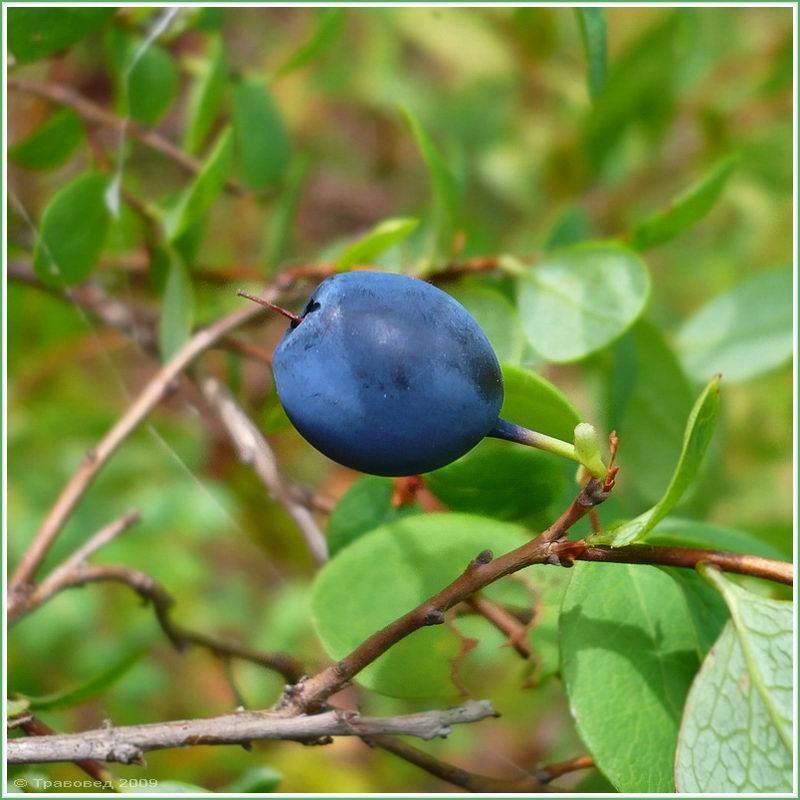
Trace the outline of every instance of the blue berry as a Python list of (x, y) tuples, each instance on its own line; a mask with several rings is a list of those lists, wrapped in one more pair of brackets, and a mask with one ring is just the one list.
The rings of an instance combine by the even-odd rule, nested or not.
[(439, 468), (462, 456), (494, 429), (503, 400), (502, 374), (496, 355), (481, 328), (467, 310), (445, 292), (422, 280), (397, 274), (359, 271), (328, 277), (311, 296), (301, 316), (293, 320), (273, 355), (273, 371), (278, 395), (290, 420), (308, 443), (338, 463), (369, 474), (399, 476), (423, 473)]

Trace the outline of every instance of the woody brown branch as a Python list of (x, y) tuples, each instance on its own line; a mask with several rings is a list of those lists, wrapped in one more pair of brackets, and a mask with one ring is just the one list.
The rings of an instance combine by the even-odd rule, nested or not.
[(368, 638), (345, 658), (316, 675), (291, 688), (279, 705), (284, 714), (302, 713), (318, 709), (329, 697), (343, 688), (363, 669), (401, 640), (422, 627), (444, 623), (446, 611), (469, 598), (481, 589), (507, 575), (535, 564), (551, 563), (559, 564), (560, 560), (552, 551), (552, 544), (564, 537), (570, 528), (592, 508), (608, 497), (601, 482), (593, 479), (587, 483), (567, 510), (547, 530), (531, 541), (495, 559), (490, 551), (482, 551), (466, 568), (462, 575), (438, 593)]

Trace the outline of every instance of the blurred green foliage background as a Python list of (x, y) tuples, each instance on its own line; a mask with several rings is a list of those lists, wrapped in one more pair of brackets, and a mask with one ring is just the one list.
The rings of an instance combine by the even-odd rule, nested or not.
[[(616, 426), (621, 435), (619, 493), (601, 510), (606, 521), (637, 514), (658, 498), (671, 472), (691, 401), (707, 377), (684, 343), (687, 320), (711, 299), (791, 260), (792, 220), (791, 10), (771, 8), (607, 8), (608, 73), (592, 102), (580, 26), (569, 8), (178, 9), (137, 71), (126, 76), (125, 60), (160, 17), (152, 8), (121, 9), (65, 52), (13, 67), (12, 78), (68, 86), (121, 118), (128, 114), (204, 161), (226, 123), (233, 121), (234, 176), (248, 191), (222, 194), (177, 240), (189, 269), (193, 313), (177, 317), (198, 326), (239, 305), (236, 287), (258, 288), (284, 266), (326, 261), (387, 217), (419, 217), (424, 224), (378, 259), (393, 270), (420, 263), (432, 231), (431, 210), (452, 210), (441, 180), (432, 182), (404, 109), (430, 137), (453, 177), (460, 261), (505, 252), (526, 260), (559, 244), (624, 236), (636, 243), (636, 226), (734, 155), (735, 162), (711, 211), (680, 235), (643, 250), (654, 285), (643, 319), (613, 345), (571, 364), (548, 364), (523, 340), (511, 306), (495, 337), (508, 359), (547, 377), (604, 433)], [(46, 561), (52, 567), (95, 530), (130, 507), (142, 509), (143, 521), (103, 551), (98, 560), (144, 569), (175, 594), (177, 620), (201, 630), (292, 653), (314, 669), (327, 661), (309, 620), (309, 588), (315, 569), (291, 521), (237, 456), (188, 383), (184, 384), (125, 444), (87, 494)], [(12, 280), (8, 285), (9, 457), (8, 496), (9, 562), (14, 566), (55, 497), (85, 453), (116, 420), (155, 367), (140, 348), (53, 297)], [(144, 651), (122, 678), (89, 702), (40, 715), (58, 730), (212, 715), (237, 705), (223, 664), (202, 650), (174, 653), (147, 609), (125, 588), (101, 585), (63, 593), (9, 632), (9, 687), (24, 694), (43, 695), (82, 683), (129, 653)], [(782, 336), (774, 364), (766, 351), (741, 351), (723, 380), (723, 417), (702, 480), (678, 514), (750, 532), (788, 556), (792, 551), (792, 376)], [(67, 116), (42, 152), (17, 146), (59, 110), (39, 96), (11, 88), (8, 101), (10, 138), (8, 244), (11, 264), (31, 265), (44, 209), (58, 190), (89, 167), (124, 167), (123, 187), (145, 205), (167, 204), (190, 180), (174, 161), (109, 127), (92, 126), (90, 137)], [(443, 791), (446, 785), (388, 754), (345, 738), (328, 747), (305, 748), (291, 743), (150, 753), (147, 768), (118, 767), (115, 774), (184, 781), (218, 791), (260, 764), (276, 769), (284, 792)], [(504, 718), (461, 727), (429, 750), (487, 774), (507, 775), (582, 752), (557, 680), (519, 692), (521, 665), (497, 634), (482, 651), (475, 696), (491, 696)], [(339, 498), (357, 476), (319, 456), (282, 420), (266, 366), (238, 355), (212, 350), (203, 364), (224, 377), (266, 431), (288, 476), (328, 497)], [(91, 280), (119, 296), (162, 309), (169, 266), (129, 203), (110, 228)], [(278, 696), (281, 680), (249, 664), (233, 663), (233, 680), (250, 707), (264, 707)], [(754, 290), (738, 310), (759, 322), (787, 318), (788, 282), (773, 292)], [(444, 285), (471, 306), (484, 287), (513, 300), (513, 283), (490, 274)], [(395, 713), (431, 705), (351, 690), (350, 701), (373, 713)], [(283, 328), (264, 322), (242, 336), (269, 351)], [(50, 777), (76, 777), (74, 766), (36, 769)]]

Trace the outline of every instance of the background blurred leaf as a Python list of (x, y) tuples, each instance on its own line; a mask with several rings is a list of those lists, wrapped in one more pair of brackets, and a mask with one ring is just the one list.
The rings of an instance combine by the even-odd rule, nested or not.
[(37, 711), (61, 708), (86, 702), (113, 686), (126, 675), (131, 668), (147, 651), (138, 645), (134, 649), (128, 648), (126, 652), (102, 671), (79, 686), (45, 696), (27, 698), (31, 709)]
[(731, 619), (704, 662), (689, 692), (682, 720), (675, 765), (677, 790), (683, 792), (790, 792), (792, 787), (792, 661), (794, 651), (792, 636), (792, 603), (766, 599), (745, 591), (710, 567), (702, 573), (722, 595), (731, 612)]
[(506, 263), (518, 278), (518, 305), (523, 328), (531, 345), (550, 362), (567, 362), (579, 360), (609, 344), (623, 334), (642, 312), (650, 291), (650, 281), (646, 266), (632, 251), (612, 244), (581, 244), (547, 254), (534, 267), (526, 267), (511, 258)]
[(40, 170), (52, 169), (64, 163), (74, 151), (83, 138), (84, 132), (82, 121), (76, 112), (68, 107), (55, 113), (42, 125), (24, 139), (9, 148), (8, 155), (11, 160), (26, 168)]
[(431, 218), (432, 233), (434, 244), (434, 258), (447, 261), (453, 252), (461, 202), (459, 187), (449, 165), (416, 117), (409, 109), (405, 109), (406, 118), (427, 167), (432, 187), (433, 196)]
[(328, 547), (331, 558), (364, 534), (395, 520), (419, 512), (418, 505), (394, 507), (392, 503), (394, 484), (392, 479), (369, 475), (364, 475), (356, 480), (338, 502), (329, 518), (328, 525)]
[(341, 35), (344, 26), (345, 8), (328, 8), (319, 12), (318, 21), (314, 32), (308, 41), (303, 44), (276, 70), (275, 77), (281, 77), (306, 65), (334, 43)]
[(226, 786), (222, 791), (232, 793), (240, 793), (244, 794), (255, 793), (265, 793), (274, 792), (284, 777), (280, 772), (271, 767), (263, 766), (247, 770), (240, 778)]
[(647, 249), (671, 240), (698, 222), (709, 213), (721, 194), (738, 159), (729, 157), (725, 159), (716, 166), (704, 177), (671, 203), (668, 208), (655, 214), (634, 226), (630, 236), (633, 247), (642, 250)]
[(169, 240), (173, 242), (186, 232), (187, 228), (208, 210), (221, 192), (231, 171), (233, 155), (233, 138), (231, 128), (226, 128), (219, 136), (213, 150), (206, 161), (202, 170), (193, 181), (181, 194), (173, 206), (164, 216), (164, 225)]
[(8, 48), (18, 63), (23, 64), (43, 58), (66, 49), (105, 24), (116, 12), (117, 8), (62, 8), (57, 15), (46, 8), (18, 8), (9, 9), (8, 20)]
[(707, 380), (710, 375), (721, 373), (727, 382), (745, 381), (776, 368), (790, 360), (792, 352), (792, 268), (764, 271), (746, 278), (727, 292), (714, 297), (691, 316), (680, 328), (677, 339), (679, 350), (688, 371), (696, 380)]
[(267, 273), (273, 273), (278, 269), (287, 251), (296, 217), (301, 196), (311, 165), (309, 157), (304, 154), (295, 158), (289, 166), (287, 177), (276, 205), (271, 211), (265, 231), (264, 252), (263, 260)]
[(607, 531), (592, 535), (589, 539), (592, 543), (607, 544), (617, 547), (643, 540), (661, 519), (667, 516), (680, 499), (697, 474), (709, 445), (715, 428), (719, 412), (719, 377), (710, 381), (698, 398), (687, 420), (681, 452), (670, 482), (663, 495), (656, 505), (634, 519), (623, 523)]
[(289, 164), (291, 153), (291, 148), (284, 121), (264, 81), (256, 78), (245, 78), (235, 83), (233, 93), (233, 117), (241, 179), (251, 189), (262, 189), (281, 180)]
[(157, 44), (152, 43), (144, 47), (141, 41), (133, 39), (128, 42), (125, 73), (127, 79), (123, 89), (130, 115), (136, 120), (146, 125), (155, 125), (167, 111), (175, 98), (178, 87), (178, 71), (169, 53)]
[(194, 80), (188, 102), (187, 117), (184, 138), (184, 147), (191, 154), (199, 151), (209, 134), (223, 103), (226, 85), (227, 70), (224, 46), (221, 37), (216, 36), (210, 39), (199, 73)]
[(621, 793), (674, 792), (673, 764), (680, 714), (692, 679), (698, 667), (697, 640), (689, 619), (685, 599), (677, 585), (659, 568), (637, 565), (605, 565), (596, 569), (585, 563), (576, 563), (563, 603), (560, 626), (562, 675), (578, 731), (597, 765)]
[(474, 280), (462, 280), (454, 284), (445, 286), (446, 291), (465, 307), (476, 320), (488, 338), (499, 360), (507, 363), (518, 364), (523, 356), (525, 341), (517, 310), (506, 296), (496, 289)]
[[(407, 517), (365, 535), (343, 550), (316, 575), (312, 597), (312, 614), (315, 627), (329, 655), (335, 659), (341, 659), (369, 635), (411, 609), (456, 578), (477, 554), (488, 547), (497, 553), (506, 552), (523, 543), (530, 536), (523, 528), (475, 516), (456, 514), (426, 514)], [(400, 642), (357, 676), (357, 682), (380, 693), (398, 697), (454, 697), (459, 693), (451, 678), (452, 660), (459, 655), (460, 641), (446, 625), (422, 628)]]
[(575, 13), (578, 21), (587, 62), (587, 82), (589, 89), (590, 95), (593, 99), (599, 95), (604, 85), (607, 66), (607, 26), (604, 9), (596, 7), (575, 8)]
[(104, 173), (90, 171), (80, 175), (60, 190), (51, 200), (43, 213), (39, 238), (34, 258), (34, 268), (39, 278), (49, 285), (61, 286), (78, 284), (88, 276), (96, 262), (104, 245), (111, 217), (105, 200), (110, 178)]
[(405, 239), (419, 226), (419, 220), (415, 218), (391, 218), (382, 221), (375, 226), (365, 235), (345, 248), (335, 261), (336, 269), (342, 271), (355, 266), (370, 266), (384, 252)]
[(163, 300), (159, 332), (160, 353), (163, 361), (169, 360), (188, 340), (190, 336), (194, 317), (194, 292), (189, 272), (178, 255), (173, 255), (170, 259)]

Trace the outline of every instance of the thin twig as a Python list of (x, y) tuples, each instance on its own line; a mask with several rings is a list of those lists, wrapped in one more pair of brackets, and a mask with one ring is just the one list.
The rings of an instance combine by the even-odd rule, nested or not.
[(568, 559), (601, 562), (636, 564), (650, 564), (694, 569), (699, 563), (710, 563), (727, 572), (753, 576), (788, 585), (793, 585), (794, 568), (792, 563), (757, 556), (695, 548), (635, 544), (617, 548), (601, 547), (588, 547), (582, 542), (569, 542), (556, 549), (559, 554)]
[[(131, 434), (163, 397), (168, 395), (175, 379), (202, 353), (233, 330), (264, 312), (259, 306), (252, 305), (241, 308), (196, 333), (151, 379), (122, 416), (95, 448), (88, 451), (83, 461), (65, 486), (21, 560), (10, 581), (9, 596), (9, 610), (22, 601), (26, 590), (58, 534), (84, 494), (104, 465), (126, 438)], [(277, 292), (272, 289), (269, 293), (273, 296)]]
[[(126, 131), (128, 135), (164, 155), (190, 173), (197, 174), (203, 169), (202, 163), (183, 151), (157, 132), (142, 126), (132, 120), (123, 120), (69, 87), (58, 84), (37, 82), (9, 77), (6, 83), (9, 89), (37, 96), (55, 104), (70, 107), (86, 120), (118, 132)], [(228, 180), (225, 185), (227, 190), (239, 195), (248, 194), (247, 189), (233, 180)]]
[(422, 750), (394, 737), (386, 736), (363, 737), (367, 744), (378, 747), (391, 753), (443, 780), (472, 792), (493, 794), (500, 793), (542, 792), (547, 790), (534, 775), (525, 774), (515, 779), (500, 779), (473, 773), (439, 760)]
[(483, 551), (472, 561), (458, 578), (438, 593), (368, 638), (346, 657), (286, 692), (279, 705), (284, 714), (301, 713), (316, 709), (331, 696), (343, 688), (363, 669), (401, 640), (422, 627), (444, 623), (446, 611), (467, 599), (486, 586), (507, 575), (532, 565), (545, 563), (560, 564), (560, 559), (552, 550), (553, 544), (565, 536), (569, 529), (593, 507), (605, 500), (608, 495), (603, 484), (593, 479), (586, 484), (570, 506), (553, 525), (533, 540), (495, 559), (490, 551)]
[(526, 639), (527, 627), (504, 608), (479, 594), (475, 594), (465, 602), (485, 618), (500, 631), (506, 635), (508, 642), (522, 658), (528, 659), (532, 658), (532, 650)]
[[(125, 585), (134, 590), (143, 600), (151, 604), (160, 627), (175, 648), (181, 651), (192, 645), (203, 647), (218, 657), (233, 657), (250, 662), (280, 673), (290, 683), (300, 680), (305, 671), (297, 659), (285, 653), (256, 650), (235, 642), (220, 640), (206, 634), (182, 627), (172, 620), (171, 615), (174, 599), (164, 587), (149, 575), (141, 571), (118, 565), (89, 565), (84, 563), (79, 568), (61, 574), (58, 586), (52, 587), (51, 596), (57, 592), (97, 582), (111, 582)], [(26, 611), (31, 610), (42, 604), (48, 598), (39, 596), (42, 584), (30, 595)]]
[(330, 711), (312, 716), (287, 717), (260, 711), (243, 711), (211, 718), (97, 729), (74, 734), (66, 734), (30, 739), (16, 739), (7, 743), (7, 761), (14, 764), (71, 761), (86, 759), (127, 764), (143, 762), (143, 753), (150, 751), (197, 745), (230, 745), (262, 740), (288, 740), (304, 742), (325, 742), (331, 736), (409, 735), (427, 740), (449, 735), (452, 725), (473, 723), (497, 715), (488, 701), (470, 701), (456, 708), (389, 717), (362, 717), (356, 712)]
[(593, 768), (594, 764), (593, 759), (587, 755), (583, 755), (568, 760), (551, 764), (540, 768), (537, 772), (537, 778), (544, 784), (548, 783), (565, 774), (575, 771)]
[(235, 447), (240, 460), (253, 468), (268, 490), (285, 508), (297, 525), (315, 561), (320, 565), (327, 560), (327, 543), (325, 537), (308, 508), (297, 501), (280, 471), (271, 448), (257, 427), (239, 406), (232, 395), (215, 377), (207, 376), (199, 378), (199, 385), (207, 402), (215, 412)]

